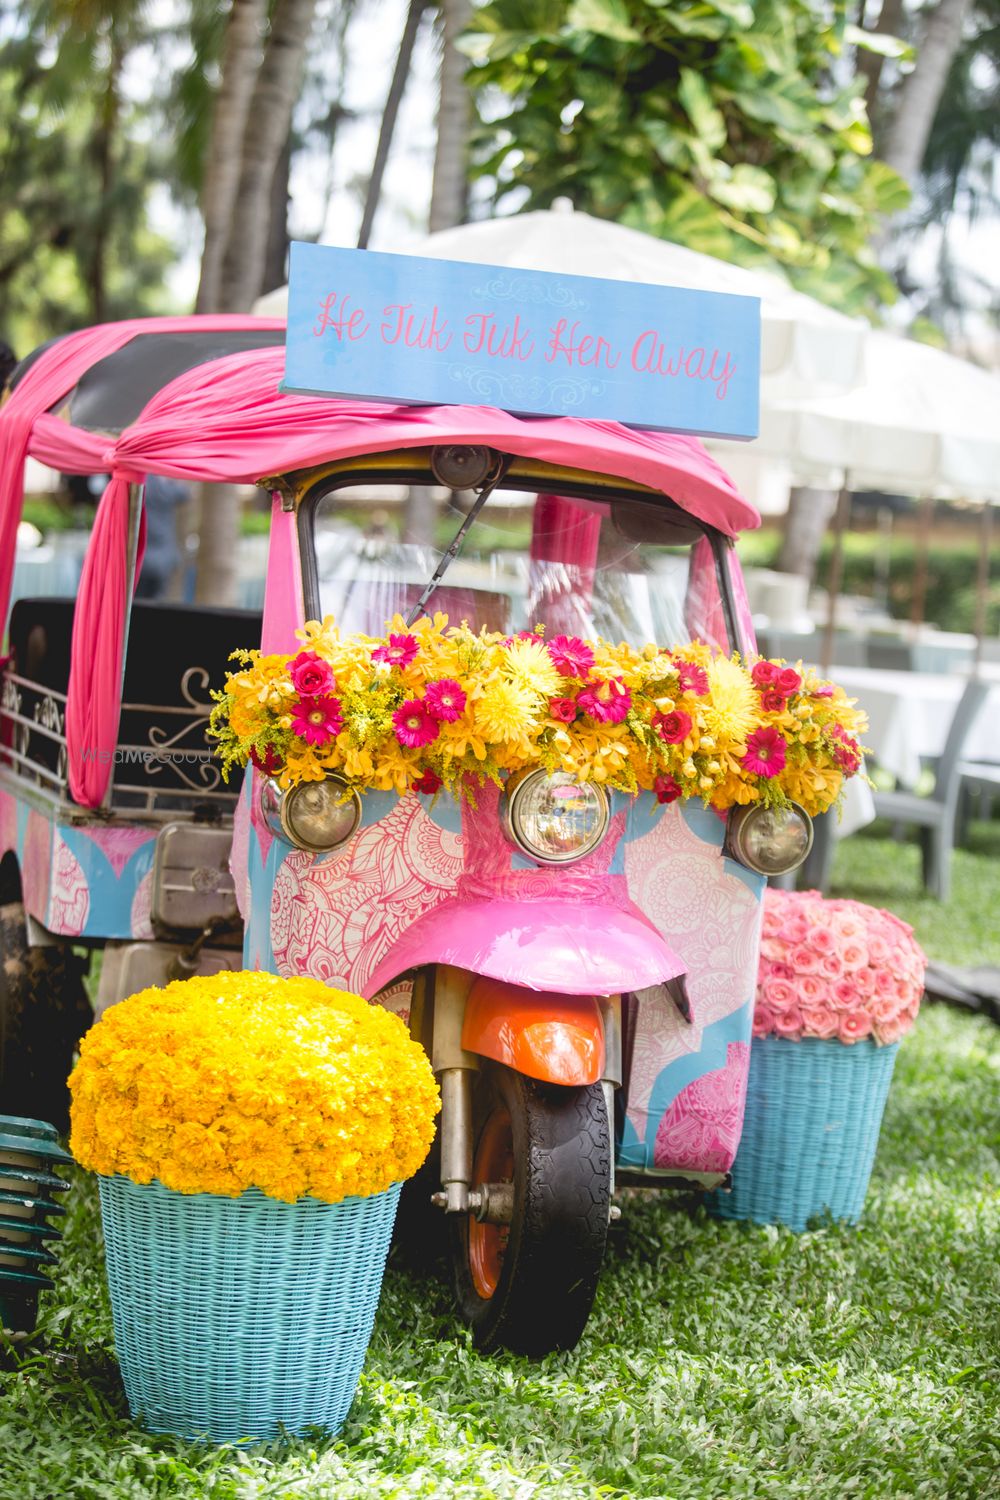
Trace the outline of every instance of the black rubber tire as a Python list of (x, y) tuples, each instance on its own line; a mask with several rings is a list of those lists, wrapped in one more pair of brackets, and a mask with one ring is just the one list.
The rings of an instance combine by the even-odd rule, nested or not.
[(66, 1084), (80, 1039), (93, 1021), (92, 1009), (83, 983), (81, 964), (68, 945), (29, 948), (24, 906), (17, 901), (0, 906), (0, 1114), (18, 1115), (50, 1122), (64, 1135), (69, 1129), (69, 1094)]
[(400, 1262), (414, 1271), (432, 1272), (447, 1253), (448, 1245), (446, 1214), (431, 1202), (431, 1195), (441, 1189), (440, 1166), (440, 1134), (435, 1137), (427, 1158), (414, 1176), (403, 1183), (393, 1233), (393, 1245)]
[(477, 1347), (486, 1353), (499, 1347), (533, 1357), (576, 1347), (593, 1306), (608, 1233), (611, 1169), (610, 1138), (605, 1100), (600, 1084), (572, 1087), (545, 1084), (524, 1077), (498, 1064), (483, 1067), (475, 1091), (476, 1146), (490, 1115), (498, 1106), (509, 1113), (514, 1159), (514, 1209), (496, 1291), (487, 1299), (476, 1290), (469, 1262), (469, 1217), (450, 1216), (456, 1291), (460, 1312), (472, 1329)]

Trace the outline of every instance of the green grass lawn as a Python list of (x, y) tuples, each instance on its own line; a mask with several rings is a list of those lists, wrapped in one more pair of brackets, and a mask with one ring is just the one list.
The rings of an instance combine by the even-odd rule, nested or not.
[[(46, 1298), (39, 1336), (20, 1368), (6, 1373), (0, 1404), (0, 1500), (138, 1500), (169, 1495), (195, 1500), (338, 1500), (342, 1497), (501, 1497), (516, 1500), (683, 1497), (987, 1497), (1000, 1494), (997, 1398), (1000, 1364), (1000, 1031), (983, 1020), (930, 1006), (901, 1049), (865, 1217), (859, 1229), (829, 1225), (804, 1235), (725, 1222), (647, 1194), (629, 1198), (613, 1240), (593, 1319), (578, 1350), (533, 1363), (515, 1357), (480, 1358), (456, 1324), (444, 1284), (417, 1280), (392, 1261), (358, 1400), (340, 1439), (279, 1443), (253, 1450), (209, 1450), (143, 1435), (128, 1419), (113, 1354), (95, 1195), (86, 1181), (76, 1187), (57, 1293)], [(912, 852), (876, 839), (853, 839), (838, 854), (837, 888), (902, 913), (932, 955), (957, 962), (1000, 961), (1000, 829), (979, 826), (971, 850), (956, 857), (956, 896), (943, 911), (919, 896)]]

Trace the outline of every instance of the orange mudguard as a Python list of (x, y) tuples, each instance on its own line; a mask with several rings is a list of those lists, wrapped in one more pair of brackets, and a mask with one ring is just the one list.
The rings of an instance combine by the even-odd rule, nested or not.
[(482, 975), (473, 982), (466, 1005), (461, 1041), (463, 1049), (490, 1058), (534, 1079), (565, 1085), (582, 1085), (598, 1082), (603, 1075), (605, 1056), (603, 1024), (598, 1003), (593, 997), (532, 991)]

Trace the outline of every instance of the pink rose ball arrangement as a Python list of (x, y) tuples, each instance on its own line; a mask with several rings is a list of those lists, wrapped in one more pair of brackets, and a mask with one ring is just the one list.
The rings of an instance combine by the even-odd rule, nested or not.
[(897, 1042), (915, 1021), (924, 987), (925, 956), (907, 924), (888, 912), (851, 900), (828, 900), (816, 892), (789, 892), (769, 888), (765, 893), (762, 940), (753, 1028), (753, 1036), (775, 1035), (791, 1040), (812, 1037), (850, 1043), (869, 1037), (882, 1046)]

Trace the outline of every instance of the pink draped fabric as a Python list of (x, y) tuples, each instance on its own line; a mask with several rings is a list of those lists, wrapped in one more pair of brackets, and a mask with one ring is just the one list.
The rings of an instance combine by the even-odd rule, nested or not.
[(120, 715), (124, 630), (127, 612), (126, 545), (129, 480), (144, 477), (115, 462), (107, 447), (111, 440), (76, 429), (51, 414), (51, 409), (66, 397), (89, 368), (142, 333), (281, 328), (282, 320), (264, 320), (237, 315), (170, 317), (128, 320), (68, 334), (35, 359), (0, 409), (0, 622), (6, 622), (15, 560), (17, 531), (22, 512), (24, 462), (28, 452), (68, 472), (97, 472), (110, 467), (114, 475), (99, 506), (75, 608), (66, 722), (70, 785), (75, 800), (85, 806), (100, 806), (111, 776)]
[(450, 443), (485, 444), (513, 454), (632, 480), (669, 495), (694, 515), (730, 535), (759, 526), (759, 517), (696, 438), (628, 429), (617, 423), (558, 418), (520, 418), (494, 408), (397, 406), (279, 393), (285, 351), (276, 347), (214, 360), (179, 376), (150, 401), (138, 421), (98, 454), (93, 439), (48, 414), (92, 363), (121, 347), (138, 332), (282, 326), (279, 321), (235, 317), (143, 319), (89, 330), (63, 338), (25, 374), (0, 414), (0, 618), (6, 617), (21, 501), (24, 459), (28, 451), (64, 466), (69, 452), (82, 471), (111, 470), (112, 479), (101, 503), (78, 600), (66, 727), (74, 798), (84, 806), (99, 806), (110, 778), (120, 712), (121, 650), (126, 612), (125, 545), (128, 477), (153, 472), (189, 480), (246, 482), (327, 461), (397, 448)]
[(66, 335), (41, 354), (25, 372), (0, 409), (0, 622), (6, 623), (15, 556), (17, 529), (22, 514), (24, 462), (30, 451), (40, 458), (32, 443), (33, 429), (41, 418), (44, 433), (39, 446), (51, 462), (59, 454), (57, 466), (69, 471), (70, 459), (87, 457), (80, 471), (100, 472), (89, 466), (94, 454), (91, 437), (62, 423), (67, 436), (63, 448), (50, 447), (57, 418), (44, 416), (71, 392), (82, 375), (99, 360), (119, 350), (139, 333), (203, 331), (210, 332), (251, 328), (267, 330), (283, 327), (282, 320), (266, 320), (237, 315), (143, 318), (105, 324)]
[[(97, 808), (102, 802), (111, 776), (121, 708), (121, 688), (124, 658), (124, 626), (129, 604), (127, 569), (130, 482), (142, 482), (142, 477), (117, 471), (101, 498), (84, 562), (73, 620), (66, 716), (69, 788), (74, 801), (83, 806)], [(136, 578), (140, 570), (145, 538), (145, 518), (143, 514), (136, 563)]]
[(132, 468), (196, 480), (243, 482), (340, 458), (400, 448), (450, 443), (485, 444), (509, 453), (632, 480), (668, 495), (693, 515), (731, 536), (760, 525), (759, 515), (695, 437), (629, 429), (617, 423), (566, 418), (522, 418), (494, 408), (466, 406), (395, 406), (318, 396), (280, 394), (277, 388), (283, 373), (284, 350), (273, 348), (223, 358), (182, 374), (150, 401), (140, 419), (123, 433), (110, 456)]

